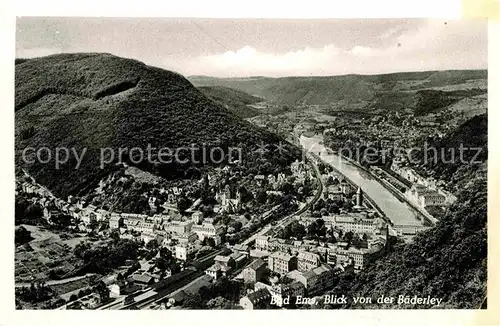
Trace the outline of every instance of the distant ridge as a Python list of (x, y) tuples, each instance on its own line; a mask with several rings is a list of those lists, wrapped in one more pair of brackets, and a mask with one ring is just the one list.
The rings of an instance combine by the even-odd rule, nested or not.
[(334, 105), (367, 108), (382, 106), (377, 104), (382, 98), (387, 105), (383, 107), (399, 109), (406, 106), (416, 91), (423, 89), (470, 83), (472, 81), (483, 81), (486, 85), (487, 79), (487, 70), (446, 70), (442, 71), (403, 72), (374, 75), (361, 75), (353, 74), (334, 76), (279, 77), (275, 78), (267, 77), (221, 78), (202, 76), (193, 76), (188, 78), (196, 87), (207, 86), (222, 86), (236, 89), (252, 95), (261, 97), (272, 103), (291, 105)]

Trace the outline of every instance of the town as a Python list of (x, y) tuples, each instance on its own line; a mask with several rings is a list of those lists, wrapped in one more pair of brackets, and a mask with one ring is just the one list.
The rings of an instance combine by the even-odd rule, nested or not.
[[(24, 285), (62, 288), (59, 299), (51, 298), (50, 302), (59, 308), (74, 309), (175, 308), (189, 307), (191, 297), (199, 295), (200, 288), (228, 281), (237, 293), (229, 304), (246, 309), (259, 308), (272, 302), (280, 308), (285, 297), (319, 296), (332, 286), (336, 275), (343, 273), (356, 273), (384, 254), (392, 236), (397, 238), (397, 232), (388, 220), (366, 201), (362, 189), (347, 181), (340, 173), (311, 155), (307, 162), (295, 161), (290, 167), (290, 174), (256, 175), (242, 182), (232, 175), (230, 167), (218, 168), (184, 189), (176, 186), (168, 188), (154, 186), (143, 194), (147, 206), (142, 213), (114, 212), (96, 206), (100, 196), (94, 196), (93, 203), (70, 195), (66, 200), (56, 197), (27, 173), (16, 184), (17, 197), (26, 199), (30, 216), (40, 214), (35, 226), (20, 226), (26, 231), (50, 234), (18, 248), (16, 255), (16, 278), (19, 291), (26, 291)], [(99, 268), (78, 267), (78, 254), (85, 262), (85, 254), (95, 247), (110, 246), (110, 241), (130, 241), (138, 252), (135, 256), (139, 263), (133, 262), (133, 256), (116, 258), (117, 264), (109, 266), (107, 275), (100, 275)], [(96, 195), (106, 193), (106, 186), (114, 182), (130, 183), (139, 174), (134, 168), (124, 165), (123, 172), (101, 181), (95, 191)], [(33, 251), (39, 254), (53, 252), (32, 262)], [(98, 291), (89, 291), (96, 282), (101, 285)], [(103, 295), (104, 284), (108, 292)], [(225, 182), (233, 177), (233, 183)]]

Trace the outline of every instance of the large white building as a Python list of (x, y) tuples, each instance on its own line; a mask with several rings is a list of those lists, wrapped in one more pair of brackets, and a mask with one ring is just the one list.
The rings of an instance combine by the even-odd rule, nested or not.
[(172, 234), (182, 235), (183, 234), (189, 233), (192, 229), (193, 223), (190, 221), (185, 221), (181, 222), (170, 222), (166, 224), (165, 223), (164, 230)]
[(255, 240), (255, 248), (258, 250), (266, 251), (269, 250), (269, 236), (257, 236)]
[(199, 239), (203, 240), (206, 238), (212, 238), (223, 233), (223, 229), (224, 230), (222, 226), (216, 226), (211, 223), (203, 223), (200, 225), (193, 225), (191, 229), (193, 232), (197, 234)]
[(196, 251), (196, 247), (192, 244), (190, 243), (181, 243), (183, 244), (176, 245), (175, 248), (175, 257), (180, 260), (186, 261), (190, 255), (194, 253)]
[(360, 214), (346, 214), (344, 215), (335, 215), (332, 222), (332, 226), (345, 232), (362, 233), (375, 233), (376, 229), (382, 227), (383, 221), (378, 218), (368, 218)]
[(408, 199), (417, 205), (423, 208), (430, 206), (445, 206), (446, 197), (435, 190), (433, 190), (421, 185), (414, 185), (410, 190), (405, 193)]

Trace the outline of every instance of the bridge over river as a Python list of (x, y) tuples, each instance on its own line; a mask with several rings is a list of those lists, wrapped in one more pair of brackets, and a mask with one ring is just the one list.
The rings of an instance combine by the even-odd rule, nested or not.
[(417, 227), (422, 226), (423, 220), (421, 214), (405, 201), (399, 199), (375, 179), (367, 172), (337, 155), (332, 153), (325, 148), (322, 143), (322, 137), (310, 137), (300, 136), (300, 143), (305, 149), (315, 154), (320, 156), (322, 160), (331, 165), (357, 185), (370, 197), (392, 222), (396, 228), (399, 225), (406, 227), (413, 226)]

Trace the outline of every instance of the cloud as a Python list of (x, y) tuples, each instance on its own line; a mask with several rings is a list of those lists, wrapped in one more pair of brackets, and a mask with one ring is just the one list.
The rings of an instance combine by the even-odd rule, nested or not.
[(397, 34), (401, 32), (401, 28), (395, 27), (396, 28), (391, 28), (386, 31), (379, 36), (379, 38), (383, 40), (388, 39)]
[(26, 49), (17, 49), (16, 52), (16, 57), (19, 58), (32, 58), (41, 57), (53, 54), (65, 52), (60, 49), (56, 48), (28, 48)]
[(317, 71), (323, 67), (332, 65), (336, 57), (341, 51), (333, 45), (327, 45), (321, 48), (306, 48), (288, 52), (282, 54), (260, 51), (250, 46), (246, 46), (236, 51), (229, 51), (222, 53), (203, 56), (190, 60), (185, 69), (187, 74), (204, 74), (220, 76), (239, 76), (262, 75), (270, 75), (283, 76), (301, 74), (302, 75)]
[(382, 36), (387, 39), (377, 46), (368, 46), (360, 44), (348, 49), (341, 49), (333, 44), (329, 44), (319, 48), (308, 47), (284, 53), (270, 53), (258, 50), (250, 46), (246, 46), (238, 50), (191, 59), (187, 65), (188, 69), (178, 68), (188, 75), (199, 74), (223, 77), (260, 75), (276, 76), (330, 75), (355, 73), (362, 74), (371, 74), (406, 71), (440, 70), (451, 69), (482, 69), (487, 68), (487, 37), (485, 24), (480, 22), (475, 23), (458, 21), (428, 21), (416, 29), (404, 31), (400, 29), (389, 30)]
[[(71, 46), (25, 47), (17, 46), (16, 57), (37, 57), (60, 52), (108, 52), (121, 56), (138, 59), (148, 64), (176, 71), (185, 75), (205, 75), (221, 77), (254, 76), (260, 75), (273, 77), (290, 76), (313, 76), (347, 74), (371, 74), (392, 72), (452, 69), (487, 69), (487, 37), (485, 22), (430, 20), (406, 30), (405, 27), (389, 29), (384, 34), (376, 34), (374, 38), (369, 40), (354, 40), (348, 45), (336, 42), (334, 36), (329, 44), (314, 47), (297, 45), (294, 49), (283, 52), (275, 52), (266, 47), (250, 44), (222, 52), (214, 52), (201, 55), (178, 53), (169, 47), (146, 51), (141, 47), (134, 44), (117, 47), (98, 45), (87, 42)], [(204, 44), (196, 44), (196, 47), (208, 51)]]
[(372, 56), (376, 55), (380, 53), (380, 50), (369, 47), (360, 46), (356, 46), (348, 52), (355, 56)]

